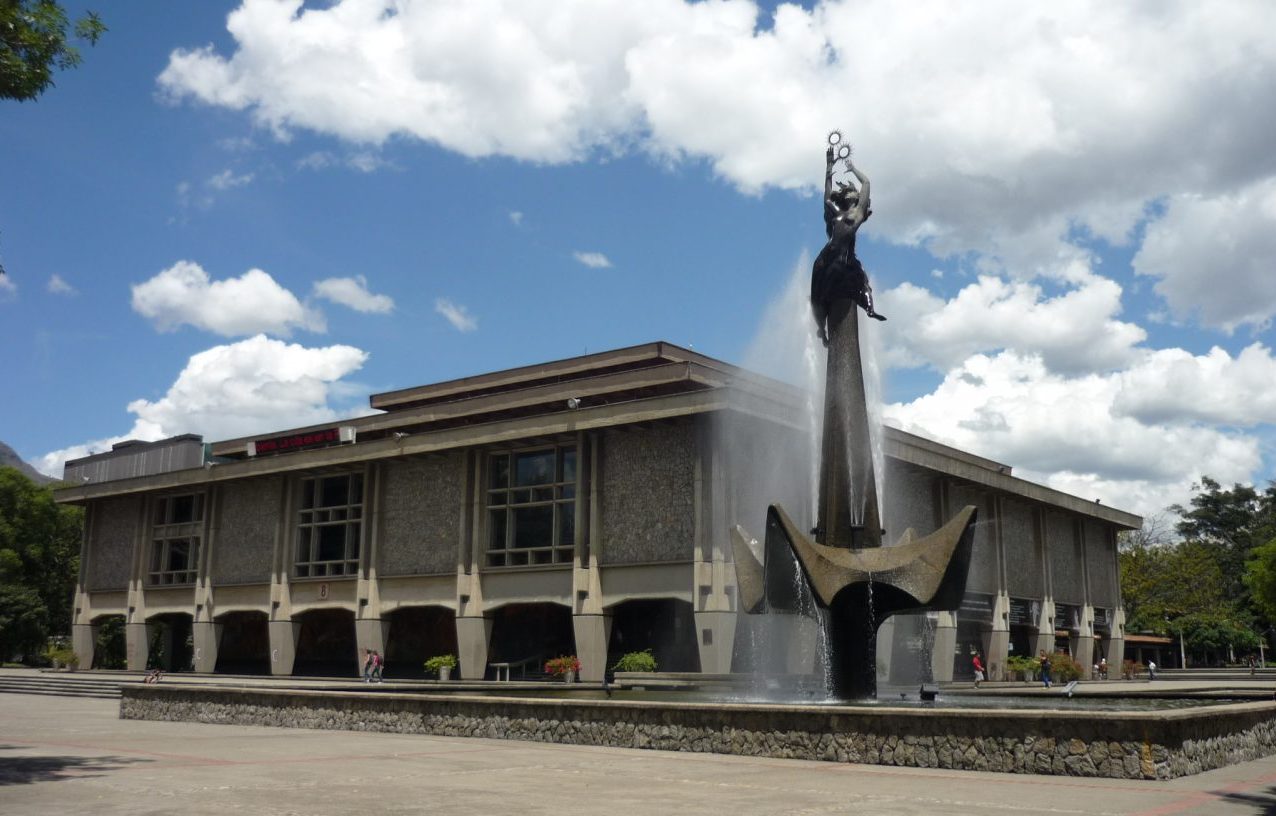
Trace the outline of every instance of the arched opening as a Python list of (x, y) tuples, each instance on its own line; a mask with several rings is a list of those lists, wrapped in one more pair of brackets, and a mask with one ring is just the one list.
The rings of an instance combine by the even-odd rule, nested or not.
[(386, 674), (396, 678), (425, 677), (424, 662), (431, 657), (448, 654), (457, 655), (455, 613), (450, 609), (438, 606), (399, 608), (388, 615), (389, 624), (386, 639)]
[(609, 670), (623, 654), (651, 649), (660, 672), (698, 672), (700, 667), (692, 605), (688, 602), (672, 599), (627, 600), (612, 607), (612, 629), (607, 658)]
[(147, 652), (147, 669), (159, 669), (165, 672), (188, 672), (192, 670), (193, 658), (193, 644), (192, 615), (185, 613), (165, 613), (149, 618), (147, 622), (148, 647)]
[(214, 620), (221, 628), (220, 641), (217, 652), (216, 673), (260, 675), (270, 674), (270, 649), (268, 631), (268, 617), (266, 613), (254, 611), (227, 612)]
[(91, 621), (94, 633), (93, 669), (110, 669), (121, 670), (127, 668), (127, 650), (125, 630), (126, 619), (123, 614), (99, 616)]
[(297, 644), (293, 675), (308, 676), (358, 677), (359, 671), (354, 613), (344, 609), (318, 609), (295, 615), (293, 620), (301, 623)]
[[(575, 654), (574, 636), (570, 609), (565, 606), (549, 603), (510, 604), (492, 612), (493, 624), (488, 658), (490, 663), (504, 662), (518, 665), (525, 664), (527, 674), (542, 674), (545, 660), (558, 656)], [(514, 676), (521, 675), (516, 667)]]

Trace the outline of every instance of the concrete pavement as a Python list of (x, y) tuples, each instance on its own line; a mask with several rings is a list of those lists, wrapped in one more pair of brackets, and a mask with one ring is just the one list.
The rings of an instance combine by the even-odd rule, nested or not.
[(721, 816), (864, 813), (907, 816), (954, 814), (1144, 814), (1276, 814), (1276, 757), (1170, 782), (1124, 781), (908, 769), (487, 740), (119, 720), (115, 701), (0, 694), (0, 814), (221, 814), (240, 811), (263, 816), (302, 814), (563, 814), (668, 813)]

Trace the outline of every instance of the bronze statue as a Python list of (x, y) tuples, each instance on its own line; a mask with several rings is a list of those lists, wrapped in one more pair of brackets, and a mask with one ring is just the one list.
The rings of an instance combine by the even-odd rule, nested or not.
[[(826, 171), (824, 197), (824, 217), (828, 241), (814, 262), (811, 283), (811, 301), (813, 314), (821, 341), (828, 345), (829, 328), (828, 321), (831, 304), (836, 300), (850, 299), (864, 309), (868, 316), (881, 320), (887, 319), (874, 310), (871, 287), (866, 273), (855, 252), (857, 230), (871, 214), (870, 181), (852, 162), (850, 145), (841, 144), (841, 132), (833, 131), (829, 137), (829, 146), (826, 153)], [(842, 159), (861, 187), (857, 189), (853, 182), (834, 182), (834, 170), (837, 159)]]

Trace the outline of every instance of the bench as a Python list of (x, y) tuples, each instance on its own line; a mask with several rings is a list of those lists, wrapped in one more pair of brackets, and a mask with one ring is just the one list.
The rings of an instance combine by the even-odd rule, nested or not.
[(501, 662), (490, 662), (487, 667), (495, 672), (495, 681), (511, 681), (511, 673), (513, 669), (518, 669), (521, 678), (526, 678), (528, 666), (538, 666), (541, 660), (541, 656), (532, 656), (521, 659)]

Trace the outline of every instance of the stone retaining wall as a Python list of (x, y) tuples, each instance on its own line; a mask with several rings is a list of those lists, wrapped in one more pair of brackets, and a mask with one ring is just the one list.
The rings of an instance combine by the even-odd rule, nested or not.
[(120, 718), (423, 734), (669, 750), (903, 766), (1120, 778), (1172, 779), (1276, 753), (1276, 703), (1248, 703), (1164, 712), (1073, 712), (1026, 710), (861, 709), (848, 707), (662, 703), (597, 700), (553, 700), (437, 694), (354, 693), (289, 690), (239, 690), (208, 686), (127, 686), (122, 689)]

